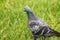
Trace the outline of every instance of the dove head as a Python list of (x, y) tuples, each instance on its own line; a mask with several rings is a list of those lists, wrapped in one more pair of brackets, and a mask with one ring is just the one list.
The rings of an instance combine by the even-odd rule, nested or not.
[(29, 7), (28, 6), (24, 6), (26, 7), (24, 8), (26, 12), (31, 11)]

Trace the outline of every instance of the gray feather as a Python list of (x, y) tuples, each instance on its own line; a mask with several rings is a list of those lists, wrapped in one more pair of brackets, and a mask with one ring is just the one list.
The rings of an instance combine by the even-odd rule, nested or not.
[(26, 6), (25, 9), (26, 13), (27, 11), (28, 21), (28, 26), (31, 31), (36, 35), (38, 34), (38, 35), (51, 36), (55, 35), (58, 36), (57, 34), (59, 34), (60, 36), (60, 33), (57, 32), (52, 29), (47, 25), (49, 24), (47, 24), (41, 19), (35, 16), (28, 6)]

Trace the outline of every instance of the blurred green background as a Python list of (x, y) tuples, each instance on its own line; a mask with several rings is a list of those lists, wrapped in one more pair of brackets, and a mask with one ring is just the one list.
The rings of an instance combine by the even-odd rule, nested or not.
[[(24, 8), (27, 4), (29, 6), (36, 16), (37, 16), (42, 19), (50, 26), (51, 26), (51, 28), (59, 32), (60, 32), (60, 0), (0, 0), (0, 40), (33, 40), (32, 34), (27, 26), (28, 21), (26, 13), (24, 12)], [(60, 40), (60, 37), (49, 37), (51, 38), (47, 38), (47, 40)], [(38, 38), (38, 40), (43, 40), (40, 38)]]

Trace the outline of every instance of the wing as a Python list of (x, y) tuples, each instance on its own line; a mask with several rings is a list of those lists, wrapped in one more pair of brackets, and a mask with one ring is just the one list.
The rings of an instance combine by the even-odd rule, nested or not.
[(36, 35), (48, 35), (46, 34), (51, 35), (49, 33), (51, 30), (49, 26), (48, 28), (48, 26), (44, 21), (40, 20), (33, 20), (29, 22), (29, 27), (32, 32)]
[(30, 30), (35, 33), (37, 33), (40, 29), (41, 28), (38, 22), (31, 22), (29, 25)]
[(33, 20), (29, 22), (29, 27), (32, 32), (36, 33), (41, 30), (44, 26), (48, 26), (42, 21), (38, 20)]

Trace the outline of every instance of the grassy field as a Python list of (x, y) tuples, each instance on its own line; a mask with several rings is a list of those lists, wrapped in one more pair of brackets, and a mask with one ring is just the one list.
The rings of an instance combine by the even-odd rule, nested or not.
[[(33, 40), (32, 34), (31, 33), (28, 27), (27, 28), (27, 23), (28, 21), (26, 13), (24, 12), (24, 8), (27, 4), (29, 6), (36, 16), (37, 16), (42, 19), (50, 26), (51, 26), (51, 28), (59, 32), (60, 32), (60, 0), (0, 0), (0, 40)], [(60, 37), (49, 37), (51, 38), (47, 38), (47, 40), (60, 40)], [(38, 40), (43, 40), (40, 38), (38, 38)]]

